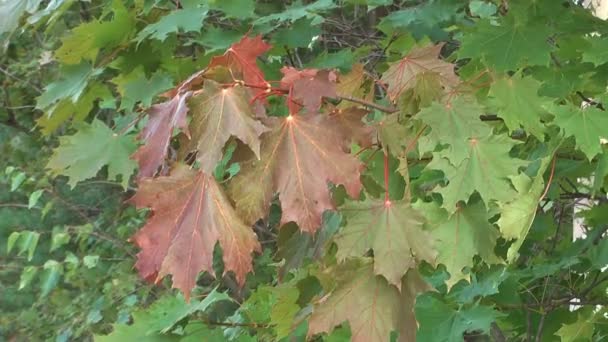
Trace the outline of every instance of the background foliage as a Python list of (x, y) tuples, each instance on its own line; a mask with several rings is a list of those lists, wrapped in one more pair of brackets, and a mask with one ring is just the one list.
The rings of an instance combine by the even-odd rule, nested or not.
[[(608, 99), (608, 25), (572, 1), (522, 1), (432, 0), (422, 1), (352, 0), (283, 1), (119, 0), (0, 0), (2, 107), (0, 111), (0, 281), (0, 336), (7, 340), (178, 340), (243, 341), (312, 340), (525, 341), (602, 341), (608, 333), (606, 322), (608, 240), (604, 237), (608, 224), (606, 193), (608, 120), (604, 104)], [(263, 98), (267, 114), (279, 121), (298, 114), (300, 101), (309, 107), (322, 106), (322, 112), (360, 110), (347, 134), (349, 157), (366, 165), (360, 178), (365, 194), (359, 199), (335, 181), (330, 192), (338, 210), (325, 210), (318, 224), (284, 223), (291, 209), (275, 197), (252, 227), (261, 248), (253, 256), (251, 272), (233, 272), (220, 245), (211, 250), (213, 272), (200, 273), (194, 289), (176, 285), (176, 275), (158, 280), (152, 271), (147, 283), (137, 275), (136, 266), (142, 233), (151, 213), (134, 207), (147, 185), (135, 173), (156, 172), (156, 167), (146, 171), (130, 156), (147, 143), (141, 139), (159, 105), (182, 89), (214, 94), (212, 79), (224, 90), (238, 92), (228, 74), (243, 73), (229, 56), (243, 38), (260, 36), (272, 47), (256, 40), (253, 59), (271, 85), (271, 97), (250, 84), (235, 111), (257, 113)], [(238, 209), (248, 198), (252, 172), (242, 142), (251, 147), (262, 132), (251, 140), (231, 138), (217, 149), (219, 161), (208, 162), (200, 156), (211, 150), (206, 139), (190, 149), (199, 152), (197, 165), (213, 176), (200, 181), (225, 189)], [(183, 155), (185, 125), (177, 121), (167, 131), (168, 155), (160, 157), (163, 171), (178, 159), (192, 164), (193, 155)], [(298, 88), (284, 79), (285, 67), (316, 69), (327, 79)], [(581, 221), (587, 236), (573, 241), (573, 220)], [(200, 75), (210, 65), (221, 66)]]

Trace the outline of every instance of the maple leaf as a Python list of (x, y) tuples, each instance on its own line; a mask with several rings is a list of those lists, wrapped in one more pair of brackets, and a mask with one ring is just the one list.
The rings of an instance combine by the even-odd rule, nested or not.
[[(270, 89), (270, 85), (266, 81), (262, 72), (256, 64), (256, 59), (271, 48), (270, 44), (265, 43), (259, 35), (253, 38), (245, 36), (238, 42), (234, 44), (228, 49), (224, 55), (214, 57), (209, 64), (209, 68), (217, 66), (227, 66), (237, 77), (241, 77), (243, 81), (248, 84), (260, 86), (266, 86)], [(266, 90), (263, 89), (253, 89), (256, 96)]]
[(224, 88), (219, 84), (211, 80), (205, 80), (202, 89), (193, 96), (189, 104), (192, 112), (192, 121), (190, 125), (192, 134), (192, 138), (186, 149), (190, 151), (197, 150), (197, 159), (201, 165), (201, 170), (211, 174), (222, 157), (222, 149), (232, 135), (248, 145), (259, 159), (260, 153), (260, 135), (269, 130), (262, 124), (253, 118), (254, 114), (247, 98), (246, 88), (239, 86)]
[(324, 332), (329, 332), (336, 326), (348, 321), (351, 331), (351, 342), (388, 341), (392, 331), (399, 331), (400, 317), (400, 295), (398, 289), (392, 286), (383, 278), (374, 274), (372, 261), (363, 259), (351, 259), (335, 268), (327, 270), (337, 282), (335, 289), (315, 304), (309, 322), (308, 337)]
[(466, 98), (458, 96), (445, 103), (433, 102), (430, 106), (423, 109), (415, 116), (432, 128), (430, 133), (422, 139), (421, 143), (429, 144), (429, 149), (433, 151), (438, 144), (449, 144), (448, 150), (450, 163), (458, 164), (464, 160), (468, 154), (470, 139), (474, 139), (485, 137), (491, 133), (491, 127), (480, 120), (480, 116), (484, 113), (484, 109), (472, 98)]
[(271, 131), (262, 135), (261, 161), (254, 157), (241, 163), (241, 171), (231, 182), (229, 187), (231, 198), (235, 199), (237, 212), (249, 223), (253, 223), (265, 215), (275, 192), (278, 192), (282, 208), (281, 223), (296, 222), (302, 231), (314, 233), (321, 224), (321, 216), (325, 210), (334, 208), (328, 188), (328, 182), (344, 185), (348, 194), (353, 197), (358, 197), (361, 187), (359, 178), (362, 165), (354, 156), (348, 154), (344, 138), (349, 131), (336, 120), (327, 115), (315, 114), (291, 116), (279, 119)]
[(334, 134), (341, 134), (346, 146), (353, 142), (357, 143), (361, 147), (368, 147), (372, 145), (372, 140), (374, 131), (373, 127), (362, 122), (364, 117), (370, 113), (367, 110), (355, 107), (349, 107), (342, 109), (336, 109), (331, 111), (329, 115), (329, 120), (335, 122), (336, 126), (343, 128)]
[(252, 252), (262, 249), (252, 229), (241, 221), (213, 177), (199, 171), (190, 170), (186, 165), (179, 165), (170, 175), (141, 181), (139, 191), (129, 200), (139, 208), (148, 207), (152, 209), (152, 215), (143, 228), (134, 235), (133, 239), (140, 248), (136, 267), (143, 278), (159, 280), (168, 274), (172, 275), (174, 288), (179, 288), (188, 300), (200, 271), (206, 271), (213, 275), (213, 251), (217, 242), (222, 247), (225, 272), (233, 271), (239, 284), (244, 284), (246, 274), (252, 270)]
[(440, 299), (434, 294), (429, 292), (418, 297), (416, 304), (415, 312), (420, 324), (416, 340), (425, 341), (452, 342), (459, 341), (464, 341), (463, 336), (465, 332), (481, 331), (489, 334), (491, 324), (504, 315), (496, 311), (491, 307), (477, 304), (467, 307), (461, 306), (457, 308), (452, 303), (447, 303)]
[(517, 240), (511, 244), (507, 253), (507, 260), (510, 262), (514, 261), (518, 255), (518, 251), (525, 239), (533, 222), (537, 212), (537, 207), (545, 187), (545, 182), (543, 176), (549, 165), (553, 155), (559, 146), (557, 144), (550, 155), (541, 159), (539, 168), (536, 177), (533, 179), (523, 173), (511, 179), (518, 193), (517, 198), (511, 202), (503, 203), (499, 203), (501, 216), (497, 223), (504, 238), (508, 240), (513, 239)]
[(458, 58), (465, 58), (482, 59), (486, 65), (493, 67), (497, 71), (504, 71), (515, 70), (522, 65), (548, 65), (550, 57), (551, 48), (547, 42), (547, 38), (552, 34), (549, 28), (543, 21), (535, 20), (531, 22), (518, 21), (514, 16), (508, 16), (497, 24), (494, 19), (486, 19), (478, 21), (474, 28), (463, 35), (458, 53)]
[(149, 119), (146, 125), (142, 131), (139, 137), (144, 143), (131, 157), (138, 161), (139, 167), (138, 178), (149, 177), (154, 175), (165, 159), (174, 128), (177, 128), (189, 136), (186, 116), (188, 112), (187, 100), (191, 95), (190, 91), (185, 93), (177, 93), (172, 99), (162, 103), (154, 105), (148, 110)]
[(122, 1), (113, 0), (110, 8), (113, 13), (113, 19), (109, 21), (102, 21), (94, 20), (83, 23), (72, 29), (70, 35), (62, 39), (62, 44), (54, 53), (56, 59), (66, 64), (77, 64), (83, 59), (94, 62), (101, 48), (102, 49), (111, 49), (126, 42), (131, 36), (135, 28), (136, 21), (134, 15), (130, 13)]
[(416, 333), (418, 326), (414, 310), (417, 296), (425, 292), (431, 291), (432, 287), (424, 280), (419, 272), (415, 269), (410, 269), (402, 279), (400, 290), (401, 294), (400, 301), (400, 306), (401, 310), (399, 314), (399, 337), (398, 341), (403, 342), (416, 341)]
[(592, 62), (595, 66), (599, 66), (608, 62), (608, 38), (596, 36), (587, 37), (586, 41), (590, 45), (584, 51), (582, 55), (582, 60), (585, 62)]
[(478, 254), (486, 263), (499, 263), (500, 259), (494, 254), (494, 248), (497, 239), (500, 235), (498, 231), (488, 222), (486, 207), (482, 201), (478, 201), (472, 204), (458, 206), (456, 212), (449, 217), (449, 219), (437, 225), (431, 232), (432, 236), (436, 239), (436, 243), (438, 254), (437, 262), (445, 265), (447, 270), (451, 276), (447, 283), (450, 286), (462, 279), (469, 279), (461, 270), (467, 266), (473, 266), (473, 257)]
[[(351, 71), (345, 75), (341, 75), (337, 84), (336, 85), (336, 94), (341, 96), (358, 98), (362, 98), (366, 97), (366, 92), (363, 86), (367, 80), (363, 64), (358, 63), (353, 65)], [(342, 101), (338, 106), (340, 108), (345, 108), (351, 106), (352, 104), (346, 101)], [(369, 95), (373, 95), (373, 91), (369, 91)]]
[(450, 154), (440, 152), (434, 154), (433, 160), (429, 163), (428, 168), (442, 171), (449, 182), (448, 185), (438, 190), (443, 198), (443, 206), (451, 213), (457, 210), (457, 203), (462, 200), (467, 201), (474, 191), (478, 192), (486, 204), (495, 200), (506, 202), (514, 198), (516, 194), (509, 182), (509, 177), (517, 175), (519, 167), (526, 165), (524, 161), (509, 156), (509, 152), (514, 145), (514, 141), (503, 135), (490, 135), (479, 139), (475, 138), (468, 139), (467, 157), (457, 164), (450, 163)]
[(387, 71), (383, 73), (381, 81), (388, 85), (388, 96), (393, 102), (397, 99), (406, 91), (415, 87), (417, 82), (417, 75), (424, 73), (435, 73), (439, 75), (440, 79), (440, 84), (446, 89), (452, 89), (459, 83), (459, 79), (455, 73), (453, 64), (442, 61), (439, 57), (443, 44), (414, 49), (407, 54), (404, 58), (390, 65)]
[(346, 224), (334, 239), (338, 247), (337, 257), (340, 261), (350, 257), (362, 256), (371, 249), (374, 253), (374, 272), (385, 277), (393, 285), (400, 287), (402, 277), (408, 270), (416, 267), (417, 263), (424, 260), (431, 264), (435, 263), (436, 254), (432, 236), (427, 232), (423, 230), (423, 217), (405, 201), (394, 202), (379, 200), (366, 199), (364, 202), (349, 201), (340, 209), (346, 219)]
[(114, 97), (108, 87), (97, 82), (91, 82), (83, 93), (75, 103), (68, 99), (62, 99), (47, 112), (47, 115), (44, 115), (37, 119), (36, 124), (40, 127), (40, 131), (45, 135), (49, 135), (59, 128), (60, 126), (71, 118), (73, 123), (79, 123), (84, 121), (94, 106), (96, 99), (108, 99)]
[(548, 101), (538, 95), (541, 84), (530, 76), (522, 77), (516, 75), (509, 78), (503, 77), (494, 81), (491, 87), (488, 95), (490, 98), (489, 104), (498, 111), (498, 115), (504, 120), (506, 126), (512, 131), (516, 130), (522, 127), (528, 132), (543, 141), (545, 128), (540, 121), (542, 114), (546, 112), (542, 105)]
[(576, 140), (577, 147), (586, 155), (589, 160), (593, 159), (596, 155), (602, 152), (601, 143), (602, 138), (608, 138), (608, 116), (606, 112), (595, 107), (582, 108), (570, 104), (556, 107), (553, 111), (555, 117), (554, 122), (565, 131), (566, 137), (573, 136)]
[(104, 165), (108, 165), (108, 179), (115, 179), (118, 175), (122, 175), (121, 185), (126, 189), (131, 175), (136, 167), (135, 163), (127, 157), (135, 148), (135, 144), (130, 136), (117, 135), (101, 121), (95, 119), (91, 124), (79, 123), (77, 133), (71, 136), (60, 137), (60, 145), (55, 149), (47, 167), (55, 174), (69, 177), (68, 184), (73, 188), (78, 182), (95, 176)]
[(303, 106), (309, 113), (315, 113), (320, 109), (323, 97), (336, 98), (337, 96), (336, 86), (337, 76), (335, 72), (330, 70), (324, 70), (310, 69), (298, 70), (292, 67), (284, 67), (280, 70), (284, 75), (281, 81), (282, 86), (289, 89), (288, 105), (290, 109), (290, 113), (297, 113)]

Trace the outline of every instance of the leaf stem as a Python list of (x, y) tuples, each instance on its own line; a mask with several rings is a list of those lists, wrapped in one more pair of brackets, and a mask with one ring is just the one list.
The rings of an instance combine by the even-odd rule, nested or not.
[(389, 164), (388, 147), (386, 147), (386, 149), (384, 153), (384, 175), (385, 195), (385, 205), (389, 205), (390, 203), (389, 190)]

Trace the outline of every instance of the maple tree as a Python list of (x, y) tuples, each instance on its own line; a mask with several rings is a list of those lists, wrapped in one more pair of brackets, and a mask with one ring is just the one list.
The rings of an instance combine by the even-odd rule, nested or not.
[[(607, 201), (608, 149), (606, 22), (572, 2), (433, 0), (414, 2), (371, 0), (269, 2), (243, 1), (94, 1), (98, 8), (81, 2), (81, 23), (73, 26), (66, 12), (73, 5), (36, 0), (19, 7), (0, 1), (0, 13), (27, 17), (26, 22), (0, 23), (0, 32), (8, 36), (34, 32), (37, 19), (51, 32), (54, 20), (64, 18), (73, 28), (56, 40), (51, 54), (53, 73), (44, 77), (45, 86), (30, 97), (37, 114), (27, 123), (37, 127), (38, 150), (51, 154), (39, 168), (45, 178), (39, 182), (11, 166), (2, 177), (9, 179), (11, 194), (24, 185), (33, 188), (25, 207), (34, 208), (41, 197), (51, 203), (41, 210), (41, 223), (57, 204), (78, 217), (51, 229), (49, 255), (70, 246), (61, 262), (51, 258), (43, 264), (28, 265), (19, 276), (19, 289), (28, 288), (41, 276), (41, 298), (71, 290), (57, 291), (61, 279), (84, 288), (77, 275), (115, 258), (125, 262), (118, 273), (132, 279), (109, 279), (98, 294), (100, 308), (73, 319), (92, 329), (68, 333), (77, 338), (94, 334), (98, 340), (194, 340), (461, 341), (601, 340), (606, 334)], [(119, 186), (117, 204), (98, 216), (62, 198), (62, 194), (95, 182)], [(23, 228), (7, 236), (7, 252), (33, 259), (42, 234)], [(123, 299), (136, 292), (141, 298), (117, 311), (103, 300), (116, 289)], [(7, 126), (23, 131), (20, 120), (7, 102)], [(573, 220), (582, 219), (586, 237), (573, 241)], [(94, 240), (112, 244), (94, 256)], [(134, 273), (150, 284), (135, 289)], [(373, 14), (365, 25), (361, 6)], [(125, 255), (112, 257), (117, 245)]]

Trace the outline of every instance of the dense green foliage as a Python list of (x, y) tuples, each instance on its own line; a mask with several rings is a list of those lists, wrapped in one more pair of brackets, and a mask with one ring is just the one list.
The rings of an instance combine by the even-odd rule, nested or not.
[[(608, 276), (603, 270), (608, 264), (608, 145), (608, 24), (570, 0), (318, 0), (314, 1), (194, 0), (0, 0), (0, 102), (0, 340), (199, 341), (464, 341), (601, 341), (608, 337)], [(574, 240), (574, 221), (586, 235)]]

